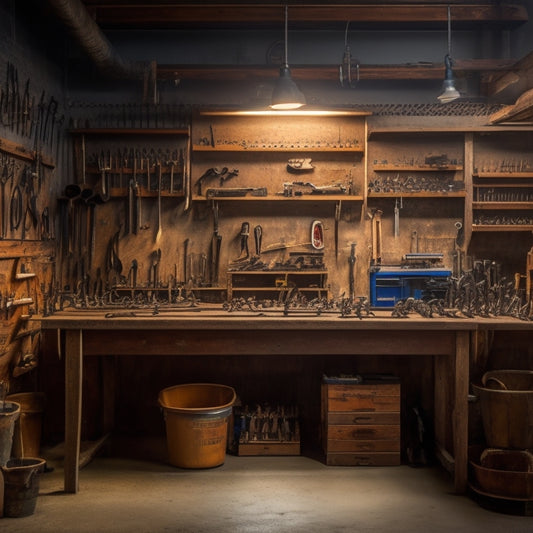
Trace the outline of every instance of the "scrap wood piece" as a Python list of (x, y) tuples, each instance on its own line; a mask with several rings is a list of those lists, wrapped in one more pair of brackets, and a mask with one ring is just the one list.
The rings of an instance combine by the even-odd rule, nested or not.
[[(80, 445), (79, 464), (79, 468), (81, 469), (87, 465), (94, 458), (110, 436), (109, 432), (96, 441), (81, 441)], [(65, 455), (65, 443), (61, 442), (55, 446), (46, 450), (44, 454), (49, 461), (56, 462), (62, 462)]]
[(522, 94), (516, 101), (514, 105), (507, 106), (491, 115), (489, 119), (489, 124), (495, 124), (512, 121), (521, 121), (528, 120), (533, 118), (533, 89), (530, 89)]

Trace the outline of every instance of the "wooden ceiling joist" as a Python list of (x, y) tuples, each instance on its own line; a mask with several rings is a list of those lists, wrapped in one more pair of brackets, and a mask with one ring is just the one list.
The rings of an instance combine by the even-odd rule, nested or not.
[[(276, 79), (279, 73), (279, 66), (243, 65), (180, 65), (157, 65), (157, 76), (160, 79), (200, 80), (209, 81), (257, 79), (271, 80)], [(444, 73), (444, 63), (416, 63), (396, 65), (359, 65), (359, 79), (364, 80), (424, 80), (443, 79)], [(293, 78), (297, 80), (322, 81), (339, 81), (339, 65), (291, 65), (291, 73)], [(504, 71), (512, 67), (516, 63), (512, 60), (457, 60), (454, 64), (454, 71), (457, 75), (468, 72)], [(354, 77), (356, 70), (355, 65), (353, 69)]]
[[(250, 26), (281, 25), (284, 19), (283, 3), (272, 4), (264, 3), (218, 3), (172, 2), (144, 3), (112, 1), (107, 2), (86, 0), (87, 9), (102, 29), (115, 28), (157, 28), (217, 26)], [(447, 3), (406, 4), (352, 4), (342, 3), (315, 5), (308, 3), (304, 5), (291, 4), (289, 8), (290, 25), (310, 25), (317, 27), (334, 23), (352, 22), (355, 27), (359, 25), (396, 26), (419, 25), (445, 27), (447, 20)], [(527, 8), (519, 4), (476, 3), (467, 4), (453, 4), (451, 9), (453, 26), (488, 24), (510, 26), (522, 24), (528, 20)]]

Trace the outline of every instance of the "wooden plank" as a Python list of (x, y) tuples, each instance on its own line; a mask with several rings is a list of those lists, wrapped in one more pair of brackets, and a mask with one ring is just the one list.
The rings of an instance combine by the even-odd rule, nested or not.
[(35, 257), (50, 256), (54, 255), (56, 242), (55, 240), (45, 241), (13, 240), (6, 240), (0, 240), (0, 260), (7, 259), (12, 259), (26, 257)]
[[(34, 162), (36, 157), (36, 152), (32, 150), (28, 150), (25, 146), (10, 140), (2, 138), (0, 138), (0, 151), (6, 153), (23, 160), (30, 162)], [(53, 161), (47, 157), (41, 155), (41, 160), (44, 165), (53, 169), (55, 165)]]
[[(507, 106), (491, 115), (489, 119), (489, 124), (497, 124), (509, 121), (518, 121), (531, 119), (533, 116), (533, 89), (530, 89), (522, 94), (516, 101), (514, 105)], [(533, 54), (532, 56), (532, 63), (533, 61)], [(531, 69), (533, 72), (533, 65)]]
[(84, 337), (84, 350), (87, 355), (231, 355), (295, 355), (326, 354), (351, 355), (355, 354), (372, 355), (403, 355), (418, 354), (423, 355), (452, 354), (454, 350), (454, 335), (449, 332), (419, 332), (415, 335), (402, 331), (382, 332), (378, 335), (374, 332), (351, 330), (344, 331), (342, 336), (326, 331), (315, 330), (311, 336), (308, 331), (292, 331), (280, 330), (274, 333), (270, 331), (255, 330), (252, 335), (249, 330), (226, 329), (206, 334), (205, 330), (192, 329), (192, 324), (191, 329), (185, 332), (162, 330), (154, 330), (150, 332), (145, 330), (95, 330)]

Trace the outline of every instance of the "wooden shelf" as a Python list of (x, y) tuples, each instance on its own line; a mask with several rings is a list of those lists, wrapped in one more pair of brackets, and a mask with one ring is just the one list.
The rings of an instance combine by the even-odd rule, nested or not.
[[(302, 275), (315, 275), (328, 274), (328, 270), (315, 270), (307, 269), (305, 270), (229, 270), (227, 271), (233, 275), (237, 274), (242, 274), (246, 276), (258, 276), (273, 275), (282, 276), (291, 275), (295, 274), (299, 276)], [(268, 246), (262, 252), (268, 252)], [(316, 288), (311, 289), (316, 291)]]
[(429, 165), (397, 165), (381, 164), (377, 164), (372, 167), (375, 172), (436, 172), (443, 171), (441, 172), (459, 171), (463, 171), (463, 166), (459, 165), (433, 166)]
[(368, 192), (368, 198), (410, 198), (408, 197), (417, 198), (462, 198), (466, 197), (466, 191), (455, 191), (451, 192), (402, 192), (384, 193), (380, 193)]
[(195, 152), (248, 152), (252, 153), (263, 152), (268, 152), (291, 153), (295, 152), (302, 153), (302, 152), (309, 153), (363, 153), (365, 148), (358, 146), (345, 148), (327, 147), (306, 147), (302, 146), (278, 147), (264, 147), (260, 146), (254, 147), (244, 147), (237, 145), (210, 146), (204, 145), (193, 145), (192, 150)]
[(533, 209), (533, 202), (527, 202), (515, 201), (509, 202), (487, 201), (476, 201), (472, 203), (473, 209), (484, 210), (520, 210)]
[(308, 195), (286, 197), (282, 195), (276, 196), (272, 195), (264, 196), (245, 196), (223, 197), (215, 197), (193, 196), (192, 200), (200, 202), (211, 201), (227, 201), (264, 202), (336, 202), (340, 201), (353, 202), (362, 202), (364, 197), (357, 195), (317, 194), (315, 195), (310, 194)]
[[(274, 291), (279, 292), (285, 292), (289, 291), (294, 288), (285, 286), (283, 287), (233, 287), (231, 292), (251, 292), (249, 291), (258, 292), (270, 292)], [(329, 290), (326, 288), (317, 287), (315, 288), (297, 288), (298, 292), (326, 292)]]
[(185, 128), (82, 128), (80, 129), (71, 129), (69, 133), (83, 135), (81, 134), (92, 135), (143, 135), (147, 136), (154, 135), (166, 135), (189, 136), (189, 129)]
[(478, 172), (473, 174), (473, 177), (483, 179), (533, 179), (533, 172)]
[(472, 232), (498, 232), (521, 231), (533, 231), (533, 225), (488, 225), (490, 224), (484, 225), (472, 224)]
[(294, 117), (298, 118), (307, 117), (356, 117), (369, 116), (373, 113), (366, 111), (334, 109), (329, 110), (306, 108), (307, 109), (289, 110), (237, 110), (201, 110), (199, 113), (200, 116), (238, 117)]
[(207, 287), (188, 287), (184, 285), (168, 288), (170, 287), (156, 287), (138, 286), (134, 288), (129, 286), (119, 285), (113, 286), (113, 290), (119, 291), (136, 292), (145, 292), (154, 291), (166, 293), (170, 291), (176, 291), (181, 290), (182, 292), (201, 291), (227, 291), (226, 287), (217, 286)]
[(533, 184), (529, 183), (495, 183), (489, 182), (491, 183), (484, 183), (482, 184), (478, 183), (474, 183), (473, 186), (475, 188), (513, 188), (529, 188), (533, 187)]
[[(120, 187), (111, 187), (109, 193), (111, 198), (128, 198), (128, 188)], [(143, 198), (156, 198), (159, 196), (159, 192), (156, 190), (151, 190), (149, 191), (145, 188), (139, 187), (138, 197)], [(175, 191), (171, 193), (167, 190), (162, 190), (160, 194), (162, 198), (168, 197), (175, 198), (184, 198), (184, 193), (181, 191)], [(134, 199), (138, 196), (134, 195)]]

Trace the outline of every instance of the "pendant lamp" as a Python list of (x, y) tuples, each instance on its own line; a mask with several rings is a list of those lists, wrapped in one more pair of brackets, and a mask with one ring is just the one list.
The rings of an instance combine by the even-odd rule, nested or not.
[(444, 61), (445, 65), (445, 78), (443, 82), (443, 90), (442, 94), (438, 96), (438, 100), (442, 103), (448, 103), (457, 99), (460, 98), (460, 93), (455, 87), (455, 81), (452, 68), (453, 62), (451, 55), (451, 9), (449, 5), (447, 9), (448, 17), (448, 52), (445, 57)]
[(303, 94), (292, 79), (288, 63), (288, 8), (285, 4), (285, 15), (284, 56), (284, 63), (280, 68), (280, 74), (273, 91), (270, 108), (276, 110), (285, 110), (296, 109), (306, 104), (306, 100)]

